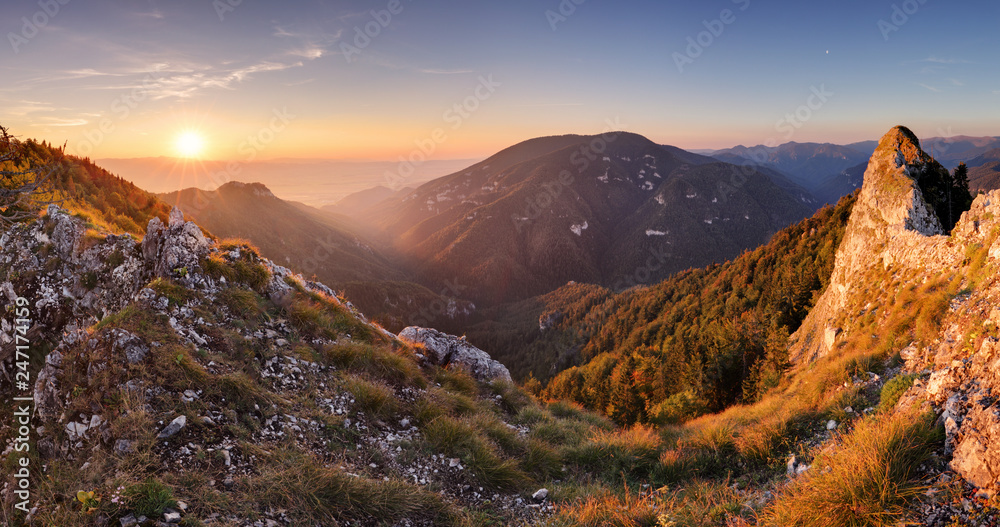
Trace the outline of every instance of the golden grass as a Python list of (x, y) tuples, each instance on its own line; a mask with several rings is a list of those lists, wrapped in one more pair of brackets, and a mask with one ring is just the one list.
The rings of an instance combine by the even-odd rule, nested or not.
[(762, 516), (760, 524), (786, 527), (871, 526), (875, 527), (896, 525), (911, 501), (925, 490), (916, 480), (916, 470), (926, 461), (941, 438), (932, 414), (905, 413), (892, 416), (877, 416), (860, 421), (853, 431), (840, 437), (834, 446), (817, 455), (810, 471), (784, 490)]

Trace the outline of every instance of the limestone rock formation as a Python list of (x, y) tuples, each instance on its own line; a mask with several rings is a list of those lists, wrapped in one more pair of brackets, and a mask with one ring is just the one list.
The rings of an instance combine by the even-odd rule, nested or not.
[(405, 342), (424, 346), (429, 354), (432, 361), (441, 366), (452, 364), (465, 368), (476, 378), (486, 380), (498, 379), (511, 381), (510, 373), (504, 365), (491, 358), (489, 354), (470, 344), (462, 338), (446, 334), (433, 329), (410, 326), (402, 330), (399, 334), (399, 339)]
[(181, 211), (175, 207), (171, 212), (168, 225), (164, 226), (158, 218), (151, 220), (147, 229), (147, 233), (142, 244), (142, 252), (147, 261), (153, 263), (156, 276), (167, 277), (176, 274), (186, 274), (197, 266), (200, 258), (208, 252), (210, 244), (197, 225), (192, 222), (185, 222)]
[(841, 330), (833, 324), (836, 314), (846, 306), (848, 297), (870, 269), (917, 261), (929, 261), (933, 268), (952, 266), (958, 258), (952, 251), (941, 250), (948, 243), (940, 222), (925, 201), (917, 183), (919, 177), (929, 172), (947, 172), (944, 168), (919, 148), (919, 142), (912, 132), (902, 126), (894, 128), (882, 138), (868, 165), (861, 192), (852, 212), (843, 240), (837, 252), (835, 266), (829, 287), (792, 339), (790, 353), (793, 362), (810, 361), (827, 354), (834, 345)]
[(899, 406), (931, 406), (938, 411), (947, 435), (944, 452), (952, 454), (950, 467), (989, 496), (1000, 490), (1000, 308), (1000, 280), (997, 275), (1000, 253), (1000, 191), (980, 194), (949, 235), (944, 233), (937, 218), (925, 202), (916, 180), (944, 169), (919, 148), (919, 143), (910, 131), (898, 126), (883, 137), (871, 160), (863, 186), (838, 252), (830, 285), (790, 342), (790, 357), (800, 366), (837, 351), (843, 342), (867, 336), (859, 333), (857, 319), (870, 312), (881, 316), (894, 305), (880, 305), (870, 297), (874, 280), (883, 280), (876, 288), (893, 283), (911, 291), (929, 283), (953, 283), (962, 291), (949, 299), (943, 316), (933, 321), (943, 329), (931, 341), (903, 344), (898, 350), (907, 370), (921, 375), (901, 400)]

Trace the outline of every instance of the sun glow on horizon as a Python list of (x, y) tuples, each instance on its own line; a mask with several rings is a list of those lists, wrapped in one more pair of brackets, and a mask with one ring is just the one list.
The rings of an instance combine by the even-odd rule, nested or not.
[(188, 130), (178, 135), (175, 141), (175, 149), (178, 155), (185, 158), (197, 158), (205, 151), (205, 140), (202, 134), (196, 131)]

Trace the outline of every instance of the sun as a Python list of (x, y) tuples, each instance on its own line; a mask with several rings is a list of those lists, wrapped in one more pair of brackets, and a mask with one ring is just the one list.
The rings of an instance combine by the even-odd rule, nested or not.
[(178, 135), (175, 144), (175, 149), (180, 156), (187, 158), (196, 158), (200, 156), (204, 149), (205, 145), (204, 137), (197, 131), (185, 131)]

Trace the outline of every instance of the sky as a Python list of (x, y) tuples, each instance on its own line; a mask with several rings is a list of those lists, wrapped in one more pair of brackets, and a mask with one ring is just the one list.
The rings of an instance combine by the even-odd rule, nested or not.
[(597, 0), (371, 0), (259, 0), (19, 0), (0, 3), (0, 123), (17, 135), (67, 145), (68, 152), (97, 159), (188, 155), (217, 160), (316, 158), (367, 160), (478, 158), (532, 137), (573, 133), (594, 134), (616, 129), (640, 133), (657, 142), (694, 150), (792, 141), (847, 143), (878, 138), (896, 124), (909, 125), (919, 136), (1000, 135), (1000, 1), (844, 0), (833, 2), (774, 0), (623, 1)]

